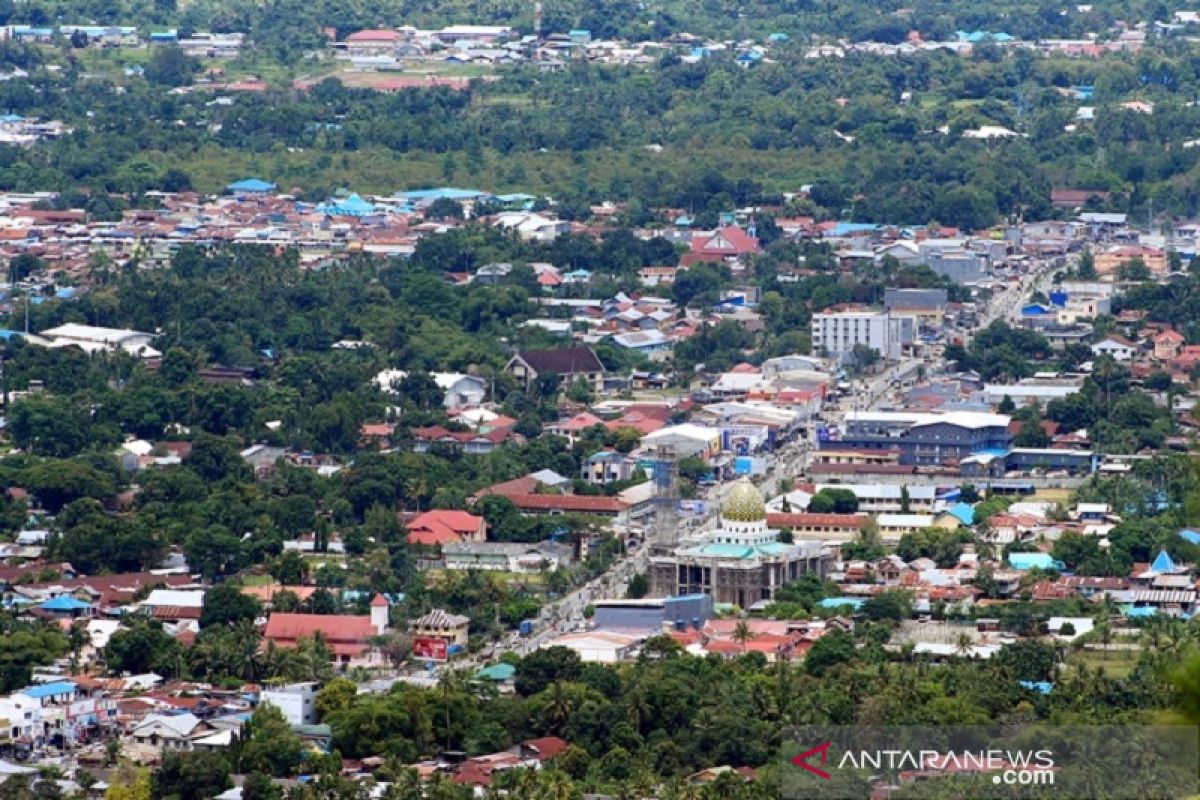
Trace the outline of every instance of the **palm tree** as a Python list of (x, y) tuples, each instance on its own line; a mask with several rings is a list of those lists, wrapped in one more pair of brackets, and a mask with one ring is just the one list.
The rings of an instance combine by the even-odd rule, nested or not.
[(70, 649), (70, 663), (72, 674), (77, 673), (79, 668), (79, 658), (80, 652), (84, 645), (90, 643), (90, 638), (87, 634), (86, 629), (81, 625), (77, 624), (73, 624), (68, 631), (68, 642)]
[(1108, 646), (1112, 643), (1113, 633), (1110, 622), (1106, 619), (1101, 621), (1096, 627), (1097, 638), (1104, 648), (1104, 657), (1108, 658)]
[(746, 620), (739, 620), (734, 629), (731, 636), (732, 640), (740, 644), (742, 653), (746, 652), (746, 644), (751, 640), (755, 638), (755, 634), (750, 629)]
[(555, 681), (548, 689), (547, 705), (545, 710), (547, 723), (555, 732), (560, 732), (571, 717), (573, 710), (572, 700), (563, 681)]
[(955, 647), (958, 654), (964, 657), (971, 653), (974, 643), (972, 637), (966, 633), (960, 633), (956, 639)]

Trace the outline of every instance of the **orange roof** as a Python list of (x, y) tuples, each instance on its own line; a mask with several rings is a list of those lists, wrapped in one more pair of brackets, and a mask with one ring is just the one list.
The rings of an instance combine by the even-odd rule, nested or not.
[(461, 541), (466, 538), (477, 534), (484, 523), (484, 519), (464, 511), (440, 509), (425, 512), (407, 523), (407, 539), (410, 544), (432, 546)]

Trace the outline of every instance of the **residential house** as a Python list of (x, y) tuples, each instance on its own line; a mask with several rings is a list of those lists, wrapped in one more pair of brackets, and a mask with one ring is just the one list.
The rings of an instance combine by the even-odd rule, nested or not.
[(760, 244), (752, 232), (744, 231), (739, 227), (731, 225), (719, 229), (710, 234), (697, 234), (691, 239), (689, 251), (681, 258), (680, 267), (686, 267), (705, 262), (727, 262), (736, 261), (746, 256), (761, 252)]
[(601, 391), (605, 367), (591, 347), (565, 347), (538, 351), (525, 350), (518, 351), (504, 368), (516, 377), (527, 391), (541, 375), (557, 375), (561, 380), (561, 385), (565, 387), (582, 378), (592, 385), (595, 391)]
[(1124, 337), (1117, 334), (1111, 334), (1091, 345), (1092, 352), (1096, 355), (1108, 355), (1120, 362), (1130, 362), (1135, 358), (1138, 352), (1137, 344)]
[(424, 512), (405, 523), (407, 543), (428, 546), (443, 546), (454, 543), (477, 543), (486, 541), (487, 524), (485, 519), (462, 510), (438, 509)]
[(485, 432), (451, 431), (441, 426), (435, 425), (426, 427), (410, 429), (414, 442), (414, 452), (419, 453), (429, 452), (433, 445), (440, 444), (467, 454), (488, 454), (507, 441), (522, 441), (509, 427), (496, 428)]
[(218, 732), (218, 727), (190, 713), (173, 714), (161, 713), (153, 713), (148, 715), (132, 729), (131, 736), (135, 743), (160, 751), (178, 751), (187, 752), (205, 748), (198, 745), (206, 738)]
[(1164, 330), (1153, 337), (1154, 351), (1153, 355), (1156, 360), (1165, 362), (1174, 360), (1179, 354), (1182, 347), (1186, 341), (1185, 336), (1174, 330)]
[[(436, 372), (429, 375), (443, 393), (443, 406), (448, 409), (454, 409), (481, 405), (487, 396), (488, 382), (480, 377), (458, 373), (448, 373)], [(399, 383), (407, 377), (407, 371), (390, 369), (381, 372), (374, 377), (372, 381), (382, 391), (389, 394), (396, 394)]]

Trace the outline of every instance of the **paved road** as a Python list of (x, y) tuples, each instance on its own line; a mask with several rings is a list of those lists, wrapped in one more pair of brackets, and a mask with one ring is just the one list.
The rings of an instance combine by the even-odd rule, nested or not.
[[(532, 636), (521, 638), (513, 631), (501, 638), (491, 650), (493, 655), (512, 650), (524, 656), (561, 634), (585, 627), (584, 609), (595, 600), (624, 597), (629, 581), (635, 574), (647, 572), (650, 546), (644, 545), (617, 561), (609, 571), (542, 607)], [(822, 413), (827, 424), (838, 424), (848, 412), (873, 410), (888, 401), (893, 382), (913, 377), (922, 366), (928, 374), (935, 374), (945, 368), (939, 351), (931, 351), (921, 358), (908, 358), (887, 367), (879, 374), (850, 381), (853, 389)], [(1021, 308), (1034, 293), (1047, 291), (1055, 269), (1047, 262), (993, 298), (979, 316), (979, 330), (998, 318), (1013, 323), (1019, 318)], [(767, 498), (777, 495), (782, 481), (793, 478), (806, 469), (810, 454), (815, 447), (815, 426), (810, 425), (810, 440), (791, 441), (767, 457), (767, 473), (755, 481)], [(704, 490), (701, 494), (706, 509), (703, 515), (680, 515), (678, 533), (682, 536), (716, 526), (721, 505), (737, 481), (727, 481)], [(457, 661), (440, 669), (474, 669), (490, 660), (485, 657)], [(646, 530), (650, 539), (656, 535), (651, 522)]]

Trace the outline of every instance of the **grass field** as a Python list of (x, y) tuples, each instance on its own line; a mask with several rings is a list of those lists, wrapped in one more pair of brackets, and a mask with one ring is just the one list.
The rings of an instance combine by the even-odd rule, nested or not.
[(1102, 668), (1107, 676), (1114, 679), (1127, 677), (1137, 663), (1139, 655), (1138, 651), (1121, 650), (1102, 652), (1088, 651), (1069, 656), (1067, 660), (1068, 668), (1073, 670), (1082, 665), (1091, 670)]

